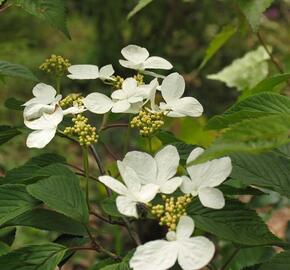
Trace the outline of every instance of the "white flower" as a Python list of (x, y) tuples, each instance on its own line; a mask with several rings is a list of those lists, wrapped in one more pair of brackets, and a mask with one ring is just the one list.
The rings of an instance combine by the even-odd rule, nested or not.
[(39, 117), (44, 113), (52, 113), (55, 109), (55, 104), (56, 104), (60, 101), (61, 97), (61, 95), (56, 95), (57, 93), (55, 89), (51, 86), (43, 83), (39, 83), (33, 88), (32, 92), (34, 96), (34, 98), (30, 99), (30, 100), (23, 104), (23, 106), (25, 106), (23, 114), (24, 114), (24, 118), (27, 120), (31, 120)]
[(119, 212), (127, 216), (130, 216), (138, 218), (137, 203), (143, 203), (145, 204), (151, 201), (156, 195), (159, 187), (153, 184), (141, 185), (141, 182), (134, 170), (128, 167), (125, 168), (119, 168), (120, 173), (125, 185), (116, 179), (112, 177), (108, 176), (100, 176), (99, 180), (108, 187), (120, 195), (116, 199), (116, 204)]
[(168, 70), (172, 68), (172, 67), (171, 63), (166, 60), (165, 59), (160, 57), (154, 56), (149, 57), (149, 53), (146, 48), (141, 47), (134, 45), (129, 45), (127, 46), (121, 50), (121, 52), (123, 56), (126, 60), (119, 60), (119, 63), (124, 67), (137, 70), (141, 70), (142, 71), (146, 69), (163, 69)]
[(171, 231), (167, 233), (166, 238), (168, 240), (155, 240), (138, 247), (130, 261), (130, 267), (134, 270), (166, 270), (172, 268), (177, 260), (178, 263), (183, 270), (197, 270), (202, 268), (208, 264), (213, 257), (215, 250), (214, 244), (208, 239), (202, 236), (190, 237), (194, 230), (194, 221), (188, 216), (181, 217), (177, 226), (176, 232)]
[[(219, 189), (215, 188), (225, 181), (230, 174), (232, 169), (231, 159), (228, 157), (224, 157), (222, 158), (216, 159), (200, 164), (192, 165), (187, 167), (187, 170), (190, 177), (183, 176), (183, 182), (181, 186), (181, 190), (185, 193), (190, 193), (194, 196), (198, 195), (201, 203), (206, 207), (215, 209), (219, 209), (223, 208), (225, 204), (225, 200), (223, 194)], [(193, 150), (190, 154), (187, 160), (187, 165), (191, 162), (204, 152), (203, 148), (198, 147)]]
[(113, 92), (110, 98), (103, 94), (99, 93), (91, 93), (85, 98), (83, 102), (87, 109), (94, 113), (101, 114), (107, 113), (110, 109), (113, 113), (138, 113), (143, 105), (143, 101), (148, 99), (149, 95), (151, 95), (152, 89), (157, 87), (157, 80), (152, 80), (150, 84), (146, 85), (138, 86), (136, 80), (132, 78), (128, 78), (123, 81), (122, 88)]
[(25, 119), (24, 120), (24, 124), (29, 128), (35, 131), (29, 134), (26, 143), (27, 147), (32, 148), (42, 148), (46, 146), (53, 138), (55, 136), (58, 124), (62, 121), (63, 117), (63, 112), (61, 108), (57, 106), (55, 106), (55, 110), (52, 114), (45, 113), (44, 112), (42, 116), (35, 120), (29, 121)]
[(118, 161), (119, 170), (128, 167), (132, 168), (136, 173), (142, 184), (154, 184), (158, 186), (159, 192), (167, 194), (171, 194), (181, 185), (182, 181), (182, 177), (174, 177), (176, 173), (180, 158), (176, 148), (172, 145), (168, 145), (161, 150), (156, 154), (154, 158), (150, 155), (144, 152), (134, 151), (128, 152), (122, 161)]
[(68, 71), (72, 74), (66, 75), (71, 79), (83, 80), (88, 79), (96, 79), (100, 78), (102, 80), (113, 80), (112, 75), (114, 74), (114, 70), (111, 64), (104, 66), (99, 70), (98, 66), (94, 65), (90, 65), (84, 64), (82, 65), (73, 65), (68, 68)]
[[(185, 89), (185, 83), (184, 79), (180, 74), (176, 73), (172, 73), (166, 77), (163, 81), (160, 88), (161, 94), (165, 102), (160, 102), (159, 108), (154, 105), (152, 107), (153, 110), (168, 112), (166, 115), (170, 117), (186, 117), (184, 116), (198, 117), (202, 114), (203, 110), (202, 106), (196, 98), (190, 97), (182, 97)], [(150, 99), (154, 99), (153, 95)]]

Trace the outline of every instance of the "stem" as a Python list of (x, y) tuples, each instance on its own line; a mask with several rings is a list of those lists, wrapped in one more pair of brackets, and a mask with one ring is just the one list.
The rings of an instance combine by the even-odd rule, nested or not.
[(101, 127), (99, 131), (103, 131), (114, 128), (127, 127), (128, 127), (128, 124), (126, 123), (117, 123), (115, 124), (111, 124), (103, 126)]
[(61, 86), (61, 78), (62, 77), (58, 76), (56, 78), (56, 86), (57, 94), (61, 94), (61, 88), (60, 90)]
[(152, 148), (153, 150), (152, 145), (152, 137), (148, 137), (148, 141), (149, 151), (151, 155), (153, 152)]
[(99, 129), (98, 132), (102, 131), (106, 124), (108, 119), (109, 114), (107, 113), (103, 115), (102, 121)]
[(132, 227), (132, 226), (128, 220), (126, 219), (128, 218), (123, 217), (124, 222), (127, 230), (131, 238), (136, 244), (138, 246), (142, 245), (141, 241), (138, 234), (136, 232)]
[[(129, 142), (131, 133), (131, 129), (128, 125), (128, 127), (125, 137), (123, 152), (123, 156), (125, 156), (125, 155), (128, 151), (129, 146)], [(130, 119), (129, 120), (130, 122)]]
[(93, 215), (103, 221), (109, 224), (114, 225), (126, 226), (125, 223), (124, 223), (120, 221), (113, 220), (107, 219), (108, 218), (102, 216), (95, 212), (91, 211), (90, 210), (90, 214)]
[(233, 252), (225, 263), (221, 268), (220, 270), (225, 270), (229, 264), (230, 264), (233, 259), (237, 254), (240, 250), (239, 246), (238, 248), (235, 248), (234, 252)]
[(89, 165), (88, 154), (88, 150), (87, 146), (84, 146), (83, 149), (83, 164), (85, 176), (86, 181), (86, 185), (85, 189), (86, 193), (86, 200), (88, 208), (89, 209), (90, 209), (89, 198)]

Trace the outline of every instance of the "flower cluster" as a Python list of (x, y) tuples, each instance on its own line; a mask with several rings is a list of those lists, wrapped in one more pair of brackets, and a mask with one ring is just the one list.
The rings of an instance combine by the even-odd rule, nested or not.
[[(64, 98), (51, 86), (41, 83), (37, 84), (32, 90), (34, 97), (24, 104), (24, 124), (33, 131), (27, 136), (27, 147), (43, 148), (49, 143), (58, 131), (77, 140), (81, 146), (87, 146), (98, 141), (97, 129), (88, 123), (88, 118), (83, 114), (87, 111), (100, 115), (110, 113), (125, 113), (134, 115), (129, 124), (129, 128), (138, 128), (141, 136), (152, 137), (163, 127), (167, 117), (199, 117), (203, 112), (203, 106), (193, 97), (183, 97), (185, 90), (185, 79), (179, 74), (174, 72), (165, 77), (148, 70), (152, 69), (167, 70), (172, 69), (172, 65), (166, 60), (160, 57), (150, 55), (146, 49), (135, 45), (130, 45), (122, 49), (121, 53), (125, 59), (118, 60), (121, 66), (137, 71), (132, 77), (124, 78), (114, 74), (114, 68), (110, 64), (100, 68), (95, 65), (70, 65), (68, 61), (59, 56), (53, 55), (41, 65), (41, 69), (53, 74), (58, 78), (68, 71), (67, 77), (74, 80), (89, 80), (98, 79), (110, 86), (112, 91), (109, 96), (98, 92), (93, 92), (84, 97), (80, 94), (70, 94)], [(161, 226), (166, 226), (168, 230), (165, 240), (152, 241), (138, 247), (130, 261), (130, 266), (135, 270), (145, 270), (149, 269), (162, 270), (168, 269), (178, 262), (182, 269), (187, 270), (201, 269), (213, 258), (215, 248), (212, 242), (203, 236), (191, 237), (194, 230), (194, 222), (187, 214), (186, 208), (191, 201), (198, 198), (201, 204), (206, 207), (217, 209), (224, 207), (225, 201), (223, 194), (217, 187), (230, 175), (232, 167), (230, 157), (225, 157), (194, 165), (193, 161), (205, 151), (198, 147), (191, 152), (186, 163), (187, 175), (178, 175), (178, 168), (180, 164), (180, 156), (175, 146), (167, 145), (153, 156), (145, 152), (135, 151), (128, 152), (123, 159), (116, 162), (122, 181), (109, 175), (101, 175), (98, 180), (117, 194), (116, 205), (121, 214), (135, 218), (141, 218), (139, 209), (139, 205), (145, 205)], [(65, 127), (61, 130), (59, 125), (67, 114), (72, 114), (73, 126)], [(147, 81), (148, 76), (155, 77)], [(160, 195), (163, 200), (160, 204)]]

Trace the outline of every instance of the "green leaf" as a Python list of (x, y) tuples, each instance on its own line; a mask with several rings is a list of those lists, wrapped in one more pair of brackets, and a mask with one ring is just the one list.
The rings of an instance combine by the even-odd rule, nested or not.
[(105, 199), (101, 202), (101, 206), (105, 213), (111, 216), (116, 217), (123, 217), (123, 216), (118, 210), (116, 204), (116, 196), (112, 196)]
[(246, 205), (236, 200), (230, 200), (228, 199), (224, 208), (219, 210), (212, 209), (203, 207), (198, 200), (193, 201), (188, 207), (187, 214), (193, 218), (197, 227), (203, 230), (235, 243), (247, 246), (265, 245), (269, 245), (282, 243), (282, 241), (271, 233), (268, 229), (266, 225), (254, 210), (249, 209)]
[(289, 142), (288, 136), (290, 128), (290, 115), (275, 115), (263, 117), (255, 119), (245, 120), (239, 123), (233, 125), (218, 138), (215, 141), (203, 154), (196, 159), (193, 163), (198, 163), (208, 161), (208, 160), (227, 155), (234, 153), (260, 153), (260, 152), (272, 149)]
[(265, 79), (260, 82), (255, 86), (251, 89), (242, 92), (244, 93), (239, 97), (239, 100), (242, 100), (252, 95), (261, 93), (266, 92), (273, 92), (277, 91), (275, 87), (285, 82), (290, 79), (290, 73), (285, 73), (283, 74), (279, 74)]
[(66, 25), (67, 17), (67, 0), (15, 0), (16, 4), (29, 13), (45, 21), (57, 29), (61, 31), (70, 39), (70, 35)]
[[(131, 269), (129, 265), (129, 261), (131, 258), (134, 252), (134, 250), (132, 250), (126, 255), (122, 261), (122, 262), (111, 264), (106, 266), (102, 268), (99, 269), (101, 270), (129, 270)], [(91, 269), (94, 270), (98, 270), (96, 269)]]
[(39, 81), (37, 77), (27, 68), (24, 66), (17, 64), (16, 64), (1, 60), (0, 63), (0, 75), (3, 76), (7, 76), (18, 77), (34, 81)]
[(61, 260), (64, 255), (66, 251), (66, 247), (57, 244), (49, 243), (50, 244), (37, 245), (33, 245), (21, 248), (13, 251), (5, 255), (0, 257), (0, 265), (1, 269), (10, 270), (55, 270), (56, 267)]
[(8, 184), (0, 186), (0, 225), (26, 212), (36, 207), (40, 202), (35, 199), (27, 193), (24, 185), (16, 185)]
[(17, 128), (9, 126), (0, 126), (0, 145), (1, 145), (7, 142), (16, 136), (21, 134), (21, 133)]
[(36, 183), (27, 186), (27, 190), (31, 195), (47, 204), (51, 208), (82, 223), (87, 223), (89, 215), (87, 206), (84, 194), (80, 187), (79, 183), (79, 179), (74, 175), (74, 177), (70, 177), (62, 175), (57, 176), (52, 176), (46, 179), (41, 180)]
[(87, 231), (83, 224), (79, 223), (76, 221), (59, 213), (52, 211), (48, 209), (44, 209), (38, 208), (40, 209), (34, 209), (16, 217), (16, 218), (10, 220), (3, 224), (2, 227), (17, 226), (21, 226), (32, 227), (48, 231), (52, 231), (74, 235), (87, 235)]
[(258, 268), (258, 270), (289, 270), (290, 268), (290, 251), (285, 251), (276, 255), (268, 261)]
[(154, 0), (139, 0), (138, 4), (136, 5), (132, 11), (128, 14), (127, 19), (129, 19), (134, 16), (134, 15), (140, 11), (153, 1)]
[(237, 27), (233, 25), (227, 25), (222, 28), (221, 32), (218, 33), (211, 42), (209, 46), (206, 51), (205, 56), (199, 68), (200, 69), (202, 69), (207, 63), (218, 51), (236, 32), (237, 31)]
[(16, 228), (2, 228), (4, 229), (0, 229), (0, 241), (10, 246), (13, 244), (15, 237), (16, 232)]
[(273, 152), (258, 155), (242, 154), (237, 154), (231, 155), (232, 162), (233, 166), (233, 170), (231, 176), (232, 178), (241, 180), (247, 185), (254, 185), (271, 189), (277, 192), (290, 198), (290, 181), (289, 177), (290, 173), (290, 164), (289, 159), (286, 158)]
[(228, 87), (236, 87), (239, 92), (246, 89), (252, 88), (258, 83), (264, 79), (268, 74), (268, 64), (266, 60), (268, 60), (269, 56), (265, 49), (261, 45), (257, 50), (251, 51), (246, 54), (241, 58), (235, 60), (228, 66), (216, 74), (212, 74), (207, 76), (208, 79), (216, 80), (224, 82)]
[(272, 247), (251, 247), (249, 248), (244, 248), (240, 250), (239, 251), (232, 261), (225, 269), (226, 270), (241, 270), (247, 267), (262, 263), (266, 261), (276, 253)]
[(289, 114), (290, 112), (290, 98), (285, 96), (280, 95), (275, 93), (261, 93), (247, 98), (237, 103), (230, 108), (223, 114), (219, 116), (216, 116), (209, 120), (207, 128), (212, 129), (218, 129), (225, 128), (232, 124), (242, 121), (246, 119), (255, 119), (260, 117), (284, 114), (282, 113)]
[(5, 102), (4, 104), (6, 108), (13, 110), (19, 111), (23, 111), (24, 107), (21, 105), (25, 103), (26, 102), (20, 101), (18, 100), (13, 97), (12, 98), (8, 98)]
[(108, 259), (103, 260), (96, 263), (88, 270), (100, 270), (104, 268), (104, 267), (115, 263), (115, 262), (112, 258), (108, 258)]
[(241, 10), (247, 19), (253, 31), (257, 33), (258, 29), (262, 15), (266, 10), (271, 5), (274, 0), (250, 0), (252, 1), (246, 0), (236, 0), (238, 3)]

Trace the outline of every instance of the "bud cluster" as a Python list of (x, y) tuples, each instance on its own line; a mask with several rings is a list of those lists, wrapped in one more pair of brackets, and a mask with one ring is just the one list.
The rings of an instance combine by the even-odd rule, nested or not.
[(74, 137), (77, 137), (78, 140), (81, 146), (87, 146), (97, 142), (98, 136), (96, 132), (96, 128), (87, 123), (88, 122), (88, 118), (80, 114), (79, 114), (71, 120), (75, 123), (73, 127), (66, 127), (64, 131), (64, 134)]
[(145, 84), (144, 83), (144, 76), (141, 74), (139, 72), (136, 76), (135, 74), (133, 78), (137, 81), (138, 86), (141, 85)]
[(164, 124), (164, 116), (163, 112), (160, 112), (154, 113), (145, 109), (141, 111), (140, 111), (138, 115), (133, 118), (130, 123), (131, 128), (133, 128), (137, 127), (139, 130), (140, 135), (144, 137), (149, 137), (158, 131)]
[(59, 103), (62, 109), (65, 109), (73, 106), (75, 107), (79, 107), (83, 106), (83, 97), (78, 93), (74, 93), (70, 94), (60, 101)]
[(113, 88), (116, 89), (121, 89), (122, 87), (123, 81), (124, 83), (124, 78), (123, 78), (120, 76), (113, 76), (114, 79), (113, 84)]
[(167, 197), (166, 195), (162, 195), (163, 203), (164, 204), (159, 204), (151, 207), (151, 213), (159, 219), (159, 225), (163, 226), (164, 225), (168, 227), (169, 231), (174, 231), (181, 216), (187, 215), (186, 210), (187, 205), (192, 201), (191, 195), (185, 195), (177, 197)]
[(62, 57), (63, 56), (58, 56), (53, 54), (50, 58), (46, 59), (45, 62), (40, 65), (39, 69), (51, 74), (58, 76), (62, 76), (67, 70), (70, 65), (69, 60)]

